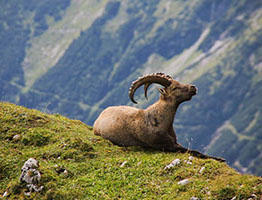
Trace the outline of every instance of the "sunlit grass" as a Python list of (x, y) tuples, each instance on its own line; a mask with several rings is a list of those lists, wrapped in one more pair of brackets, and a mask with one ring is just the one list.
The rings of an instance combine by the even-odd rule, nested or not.
[[(59, 115), (49, 115), (33, 110), (7, 103), (0, 103), (0, 138), (1, 142), (0, 151), (0, 195), (8, 191), (8, 199), (25, 199), (24, 189), (19, 182), (20, 170), (23, 164), (28, 158), (33, 157), (39, 161), (42, 178), (40, 183), (45, 188), (39, 193), (32, 193), (30, 197), (34, 199), (155, 199), (189, 199), (194, 196), (203, 199), (223, 199), (236, 197), (236, 199), (246, 199), (254, 194), (258, 197), (262, 195), (262, 179), (251, 175), (241, 175), (226, 164), (211, 160), (206, 160), (194, 158), (191, 165), (185, 162), (190, 154), (169, 153), (136, 147), (123, 148), (115, 146), (92, 133), (92, 128), (77, 120), (71, 120)], [(163, 168), (176, 158), (181, 159), (181, 163), (168, 170)], [(184, 179), (189, 179), (189, 184), (182, 186), (177, 183)], [(14, 139), (15, 135), (19, 135), (18, 139)], [(204, 169), (200, 174), (200, 169), (204, 167)], [(65, 169), (68, 173), (63, 173)]]

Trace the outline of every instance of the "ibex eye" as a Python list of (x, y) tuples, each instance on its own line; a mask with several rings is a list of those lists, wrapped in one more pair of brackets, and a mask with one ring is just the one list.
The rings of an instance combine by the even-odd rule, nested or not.
[(176, 87), (172, 89), (173, 91), (179, 88)]

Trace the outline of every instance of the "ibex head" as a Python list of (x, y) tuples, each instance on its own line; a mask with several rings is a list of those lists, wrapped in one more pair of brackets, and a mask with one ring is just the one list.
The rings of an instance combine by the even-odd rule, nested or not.
[(152, 73), (154, 74), (147, 75), (140, 78), (133, 82), (129, 90), (129, 96), (132, 101), (132, 102), (137, 103), (134, 99), (134, 94), (137, 89), (141, 86), (144, 85), (144, 92), (146, 99), (147, 97), (147, 92), (148, 88), (151, 84), (156, 83), (161, 85), (165, 87), (164, 88), (160, 88), (158, 89), (161, 94), (161, 99), (166, 100), (173, 103), (177, 103), (179, 104), (185, 101), (187, 101), (191, 99), (197, 92), (197, 88), (193, 85), (187, 84), (182, 84), (175, 80), (171, 77), (168, 75), (163, 74), (165, 73)]

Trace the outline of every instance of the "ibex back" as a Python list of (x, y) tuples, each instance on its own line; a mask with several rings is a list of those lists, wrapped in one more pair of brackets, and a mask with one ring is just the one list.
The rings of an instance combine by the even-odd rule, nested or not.
[(197, 93), (197, 89), (194, 85), (186, 84), (182, 84), (175, 80), (171, 77), (162, 73), (156, 73), (147, 75), (140, 78), (133, 82), (129, 91), (129, 97), (134, 103), (138, 103), (134, 99), (134, 93), (140, 86), (144, 85), (145, 96), (147, 99), (147, 89), (152, 83), (156, 83), (165, 87), (158, 89), (161, 95), (159, 100), (144, 110), (128, 106), (115, 106), (109, 107), (102, 112), (94, 124), (94, 133), (101, 136), (106, 139), (110, 140), (114, 144), (121, 146), (136, 146), (149, 147), (161, 150), (177, 152), (187, 152), (198, 157), (205, 158), (212, 158), (220, 161), (224, 161), (224, 159), (205, 155), (197, 151), (188, 149), (183, 147), (177, 143), (177, 139), (173, 127), (173, 123), (178, 106), (183, 102), (191, 99)]

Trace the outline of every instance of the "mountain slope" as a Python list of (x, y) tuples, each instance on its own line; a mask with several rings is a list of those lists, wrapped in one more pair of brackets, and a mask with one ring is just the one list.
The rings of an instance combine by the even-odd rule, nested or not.
[[(0, 195), (6, 194), (8, 199), (22, 199), (26, 198), (35, 199), (112, 199), (117, 198), (130, 199), (135, 197), (141, 199), (154, 199), (158, 198), (165, 199), (189, 199), (193, 197), (204, 199), (210, 198), (217, 199), (249, 199), (247, 198), (258, 199), (262, 196), (262, 179), (251, 175), (241, 175), (225, 164), (210, 159), (206, 160), (193, 158), (189, 164), (189, 154), (168, 153), (139, 148), (120, 148), (101, 138), (94, 135), (90, 127), (77, 120), (71, 120), (60, 115), (50, 115), (8, 103), (0, 102), (0, 139), (1, 143), (0, 150)], [(31, 157), (35, 158), (39, 163), (41, 176), (38, 186), (44, 186), (41, 192), (32, 192), (29, 197), (24, 194), (26, 187), (18, 181), (24, 162)], [(176, 158), (181, 160), (180, 164), (168, 169), (163, 168)], [(189, 179), (189, 184), (179, 186), (178, 182), (185, 179)]]
[[(22, 66), (23, 59), (26, 55), (26, 47), (29, 45), (28, 42), (31, 37), (36, 37), (42, 34), (48, 27), (47, 16), (51, 17), (54, 21), (58, 21), (61, 19), (64, 8), (65, 9), (69, 6), (70, 2), (69, 0), (59, 1), (55, 1), (49, 0), (40, 3), (36, 3), (35, 1), (30, 0), (26, 2), (6, 1), (1, 1), (0, 4), (1, 13), (0, 16), (0, 36), (1, 52), (0, 69), (1, 91), (4, 91), (3, 95), (9, 96), (8, 91), (10, 87), (17, 87), (16, 85), (24, 86), (25, 82), (24, 77), (24, 72)], [(13, 95), (11, 91), (11, 99)]]
[[(129, 0), (121, 1), (95, 1), (91, 4), (73, 1), (62, 6), (57, 4), (57, 8), (62, 10), (56, 20), (49, 20), (52, 14), (43, 12), (38, 16), (39, 23), (45, 19), (49, 19), (43, 31), (26, 39), (23, 46), (16, 43), (24, 54), (19, 61), (18, 70), (14, 73), (15, 69), (3, 70), (17, 77), (1, 81), (1, 99), (50, 112), (60, 113), (74, 118), (82, 120), (91, 125), (102, 110), (110, 105), (131, 104), (128, 98), (128, 89), (132, 81), (144, 74), (161, 71), (166, 73), (185, 83), (194, 83), (198, 88), (198, 95), (180, 107), (174, 124), (178, 137), (178, 141), (184, 145), (204, 151), (214, 155), (225, 157), (230, 164), (242, 172), (262, 175), (261, 166), (261, 142), (262, 128), (261, 121), (262, 115), (261, 108), (262, 62), (262, 19), (261, 4), (260, 0), (248, 1), (228, 1), (224, 0), (208, 1), (182, 1), (156, 0), (148, 2)], [(153, 86), (149, 91), (149, 101), (145, 101), (143, 95), (138, 91), (136, 98), (140, 100), (138, 106), (143, 108), (152, 103), (159, 97), (157, 91)], [(63, 30), (63, 34), (54, 34), (59, 30)], [(7, 66), (14, 66), (9, 59)], [(7, 18), (8, 14), (2, 19)]]

